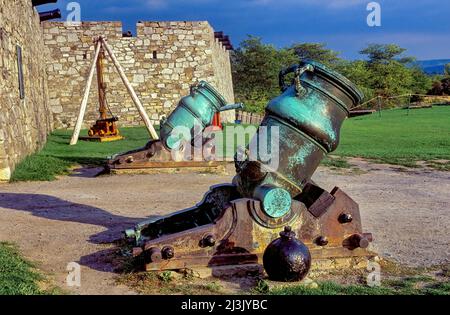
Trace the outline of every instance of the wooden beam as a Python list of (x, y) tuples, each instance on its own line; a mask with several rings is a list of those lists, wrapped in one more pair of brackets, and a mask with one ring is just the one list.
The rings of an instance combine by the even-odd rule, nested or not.
[(80, 132), (86, 109), (93, 78), (96, 66), (97, 60), (98, 59), (102, 44), (100, 40), (98, 40), (96, 46), (94, 57), (92, 61), (88, 78), (85, 89), (84, 94), (79, 113), (74, 130), (70, 143), (71, 146), (77, 144)]
[(111, 169), (119, 169), (123, 168), (130, 169), (136, 169), (159, 168), (188, 168), (186, 167), (193, 168), (200, 168), (215, 167), (225, 165), (227, 164), (225, 162), (217, 161), (185, 161), (177, 162), (173, 161), (161, 162), (155, 162), (137, 162), (126, 164), (121, 164), (113, 165)]
[(124, 70), (118, 61), (114, 53), (103, 37), (100, 38), (100, 39), (104, 47), (108, 53), (112, 60), (119, 74), (129, 93), (143, 120), (152, 139), (156, 140), (160, 139), (144, 108), (137, 95), (134, 90), (125, 74)]

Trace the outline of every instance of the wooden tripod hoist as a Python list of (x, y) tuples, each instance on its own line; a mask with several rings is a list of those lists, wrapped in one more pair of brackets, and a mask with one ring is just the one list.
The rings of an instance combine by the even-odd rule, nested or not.
[[(116, 123), (119, 119), (115, 116), (114, 116), (109, 108), (106, 97), (106, 84), (104, 81), (104, 69), (105, 51), (102, 44), (98, 58), (96, 62), (97, 76), (98, 87), (99, 107), (100, 119), (89, 129), (88, 133), (88, 137), (80, 137), (81, 140), (105, 142), (121, 140), (125, 138), (121, 135)], [(108, 119), (108, 112), (109, 111), (110, 116)]]
[[(75, 145), (80, 137), (79, 136), (86, 109), (95, 69), (97, 69), (97, 74), (100, 118), (88, 131), (88, 137), (81, 137), (82, 140), (97, 141), (103, 142), (123, 139), (117, 127), (118, 118), (114, 116), (109, 108), (106, 96), (106, 84), (104, 81), (104, 63), (106, 55), (105, 51), (108, 53), (121, 78), (127, 89), (143, 120), (152, 139), (157, 140), (159, 137), (154, 128), (144, 108), (127, 78), (124, 71), (104, 37), (100, 36), (94, 39), (96, 45), (95, 54), (90, 69), (83, 98), (75, 128), (71, 140), (70, 145)], [(108, 119), (108, 111), (111, 116)]]

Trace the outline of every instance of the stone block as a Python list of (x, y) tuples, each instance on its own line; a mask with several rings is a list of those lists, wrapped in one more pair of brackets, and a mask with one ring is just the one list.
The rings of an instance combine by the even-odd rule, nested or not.
[(134, 83), (143, 83), (145, 82), (145, 78), (144, 75), (139, 74), (135, 74), (137, 75), (134, 75), (133, 80)]
[(62, 43), (66, 43), (67, 42), (67, 38), (64, 36), (57, 36), (56, 38), (56, 42), (60, 44)]
[(76, 33), (69, 33), (67, 37), (67, 41), (70, 42), (77, 42), (79, 41), (79, 37), (78, 36)]
[(63, 112), (64, 111), (62, 106), (60, 105), (56, 105), (58, 106), (51, 106), (51, 109), (52, 113), (57, 114), (59, 114)]

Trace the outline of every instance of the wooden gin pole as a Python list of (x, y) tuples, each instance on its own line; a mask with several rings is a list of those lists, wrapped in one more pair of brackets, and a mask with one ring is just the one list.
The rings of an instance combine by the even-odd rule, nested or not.
[(103, 68), (104, 66), (105, 53), (103, 45), (102, 44), (98, 59), (97, 60), (97, 79), (98, 87), (99, 107), (100, 119), (107, 119), (107, 115), (106, 94), (106, 86), (104, 80)]
[(77, 144), (82, 124), (86, 110), (88, 100), (89, 96), (89, 92), (91, 87), (96, 66), (98, 57), (101, 49), (102, 43), (99, 39), (98, 41), (97, 39), (95, 52), (93, 60), (91, 65), (89, 74), (84, 93), (83, 99), (81, 105), (79, 114), (76, 123), (75, 128), (69, 145), (73, 145)]

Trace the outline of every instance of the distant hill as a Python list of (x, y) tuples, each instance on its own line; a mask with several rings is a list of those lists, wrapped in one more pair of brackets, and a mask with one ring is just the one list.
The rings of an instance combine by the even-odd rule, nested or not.
[(444, 68), (446, 64), (450, 63), (450, 59), (438, 59), (436, 60), (428, 60), (416, 61), (416, 64), (420, 66), (424, 71), (425, 72), (429, 74), (444, 74)]

